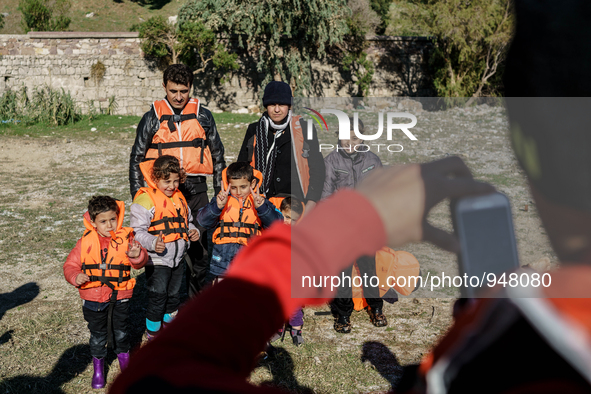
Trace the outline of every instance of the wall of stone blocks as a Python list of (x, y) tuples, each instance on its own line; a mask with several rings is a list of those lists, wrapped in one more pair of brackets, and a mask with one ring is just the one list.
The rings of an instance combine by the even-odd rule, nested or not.
[[(116, 113), (124, 115), (140, 115), (147, 111), (152, 101), (163, 98), (162, 75), (155, 62), (144, 58), (137, 33), (112, 33), (32, 32), (26, 35), (0, 35), (0, 95), (7, 89), (20, 90), (24, 85), (30, 94), (36, 87), (45, 85), (69, 91), (85, 113), (91, 104), (96, 108), (107, 108), (110, 97), (114, 97), (118, 105)], [(368, 95), (375, 97), (387, 97), (405, 95), (430, 95), (426, 64), (430, 42), (423, 38), (380, 37), (371, 39), (368, 51), (377, 69)], [(213, 78), (198, 75), (195, 80), (193, 95), (201, 99), (202, 103), (214, 111), (243, 111), (258, 112), (261, 76), (253, 73), (254, 65), (244, 63), (240, 70), (229, 77), (224, 84)], [(315, 95), (326, 97), (351, 96), (357, 91), (353, 77), (339, 69), (337, 64), (314, 62), (313, 67)], [(92, 76), (91, 69), (98, 61), (105, 65), (105, 75), (99, 79)]]

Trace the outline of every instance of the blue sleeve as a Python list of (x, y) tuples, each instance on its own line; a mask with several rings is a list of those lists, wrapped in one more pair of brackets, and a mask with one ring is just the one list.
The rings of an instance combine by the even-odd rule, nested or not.
[(257, 213), (262, 223), (263, 228), (267, 228), (271, 226), (277, 219), (283, 221), (283, 216), (279, 210), (268, 200), (265, 201), (261, 207), (257, 208)]
[(220, 216), (223, 211), (218, 208), (216, 200), (217, 196), (214, 196), (208, 204), (200, 209), (197, 214), (197, 220), (199, 225), (207, 229), (213, 229), (218, 225)]

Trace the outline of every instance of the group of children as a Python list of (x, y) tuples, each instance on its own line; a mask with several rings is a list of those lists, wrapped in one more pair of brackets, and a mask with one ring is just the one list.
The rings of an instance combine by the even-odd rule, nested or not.
[[(246, 162), (236, 162), (227, 167), (222, 174), (223, 188), (208, 204), (196, 213), (192, 213), (178, 188), (186, 176), (177, 158), (171, 156), (162, 156), (154, 160), (145, 161), (140, 166), (147, 185), (138, 191), (131, 206), (130, 227), (123, 227), (124, 203), (107, 196), (96, 196), (90, 199), (84, 221), (86, 229), (64, 264), (64, 274), (69, 283), (77, 287), (83, 302), (83, 314), (90, 332), (90, 345), (94, 370), (92, 388), (105, 387), (104, 362), (109, 341), (117, 356), (122, 371), (128, 365), (130, 345), (128, 315), (129, 303), (136, 281), (131, 276), (131, 269), (145, 268), (148, 303), (146, 311), (146, 340), (152, 340), (164, 326), (174, 319), (180, 304), (180, 290), (184, 267), (184, 258), (191, 241), (199, 240), (200, 234), (192, 223), (192, 215), (196, 214), (200, 225), (212, 231), (213, 249), (208, 281), (214, 285), (221, 280), (237, 252), (253, 237), (279, 219), (293, 226), (304, 213), (304, 203), (291, 196), (275, 197), (270, 200), (259, 194), (258, 188), (262, 181), (260, 172), (254, 169)], [(287, 322), (293, 342), (297, 347), (304, 342), (302, 335), (303, 312), (301, 308)], [(328, 189), (333, 191), (340, 186), (327, 169)], [(330, 171), (335, 171), (341, 182), (350, 169), (331, 167)], [(342, 154), (337, 150), (324, 159), (330, 161), (333, 154)], [(281, 338), (284, 333), (280, 331), (273, 339)], [(340, 146), (353, 142), (339, 141)], [(350, 150), (344, 154), (350, 155), (354, 151)]]

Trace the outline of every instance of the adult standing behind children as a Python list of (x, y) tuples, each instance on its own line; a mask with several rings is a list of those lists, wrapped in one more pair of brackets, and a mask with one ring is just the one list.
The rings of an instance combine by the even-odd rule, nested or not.
[(195, 295), (202, 287), (208, 268), (207, 237), (204, 229), (199, 227), (196, 221), (196, 212), (208, 203), (206, 176), (213, 175), (213, 185), (216, 196), (221, 189), (221, 174), (225, 166), (224, 147), (221, 141), (211, 112), (202, 106), (198, 99), (189, 97), (193, 81), (193, 74), (187, 65), (175, 64), (169, 66), (163, 73), (163, 84), (166, 94), (165, 99), (155, 101), (149, 111), (144, 115), (137, 128), (136, 137), (130, 156), (130, 170), (129, 174), (131, 195), (133, 199), (139, 189), (144, 186), (144, 178), (139, 166), (142, 161), (155, 159), (163, 155), (171, 155), (176, 157), (187, 174), (186, 181), (178, 187), (187, 201), (189, 207), (195, 214), (193, 224), (199, 228), (201, 235), (199, 242), (192, 243), (189, 253), (192, 263), (187, 265), (187, 279), (189, 296)]
[[(327, 198), (340, 188), (355, 188), (359, 182), (374, 170), (382, 167), (381, 159), (371, 151), (357, 151), (356, 146), (363, 144), (363, 140), (354, 135), (351, 128), (351, 138), (347, 140), (339, 140), (336, 150), (325, 157), (326, 175), (323, 189), (322, 198)], [(331, 304), (331, 308), (335, 316), (334, 330), (340, 333), (351, 333), (350, 317), (354, 309), (354, 302), (352, 298), (352, 290), (351, 283), (343, 284), (338, 288), (335, 298)], [(363, 289), (365, 299), (368, 305), (367, 311), (371, 321), (376, 327), (382, 327), (388, 324), (387, 319), (383, 313), (383, 301), (379, 294), (379, 289), (370, 286)], [(370, 256), (363, 256), (356, 261), (361, 276), (366, 275), (370, 277), (376, 276), (376, 266), (375, 255)], [(352, 265), (343, 271), (343, 275), (352, 278), (353, 267)], [(358, 123), (358, 130), (364, 135), (365, 129), (363, 122), (359, 118)], [(350, 118), (350, 124), (353, 129), (354, 119)]]
[(320, 199), (324, 182), (325, 168), (317, 137), (314, 132), (312, 140), (306, 140), (305, 122), (300, 122), (300, 116), (292, 116), (291, 109), (292, 92), (290, 87), (286, 82), (272, 81), (265, 88), (263, 99), (263, 106), (267, 109), (258, 121), (249, 125), (241, 148), (238, 157), (238, 161), (249, 161), (254, 168), (262, 173), (263, 183), (260, 192), (269, 198), (282, 194), (286, 196), (290, 194), (306, 203), (306, 208), (311, 209)]

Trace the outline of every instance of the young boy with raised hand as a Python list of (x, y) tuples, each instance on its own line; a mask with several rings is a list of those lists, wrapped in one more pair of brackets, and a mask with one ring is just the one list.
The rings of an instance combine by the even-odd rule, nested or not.
[(148, 340), (153, 339), (163, 325), (171, 322), (176, 315), (180, 302), (180, 290), (184, 268), (183, 258), (190, 245), (190, 241), (199, 240), (199, 232), (192, 222), (191, 212), (183, 195), (178, 188), (185, 175), (176, 156), (164, 155), (155, 160), (141, 162), (140, 168), (148, 186), (140, 189), (136, 195), (131, 206), (131, 225), (135, 230), (137, 240), (148, 250), (149, 258), (145, 271), (148, 294), (148, 306), (146, 312), (146, 336)]
[(91, 385), (94, 390), (105, 386), (104, 361), (107, 354), (107, 342), (109, 341), (117, 355), (121, 370), (125, 369), (129, 360), (130, 340), (129, 336), (128, 315), (129, 300), (132, 296), (136, 280), (130, 276), (131, 268), (139, 269), (144, 266), (148, 258), (146, 251), (134, 240), (132, 228), (122, 226), (124, 214), (124, 203), (107, 196), (94, 196), (89, 200), (88, 209), (83, 218), (86, 229), (68, 256), (63, 268), (64, 276), (69, 283), (77, 287), (83, 302), (83, 315), (88, 324), (90, 335), (90, 351), (93, 358), (94, 372)]
[(256, 170), (247, 162), (234, 162), (222, 172), (222, 189), (219, 194), (212, 199), (209, 204), (199, 210), (197, 216), (198, 223), (206, 229), (215, 229), (213, 233), (213, 248), (209, 274), (206, 278), (208, 282), (216, 282), (220, 280), (239, 249), (248, 243), (249, 238), (260, 234), (262, 229), (270, 226), (274, 221), (283, 219), (281, 213), (264, 197), (257, 192), (262, 178), (260, 172)]

